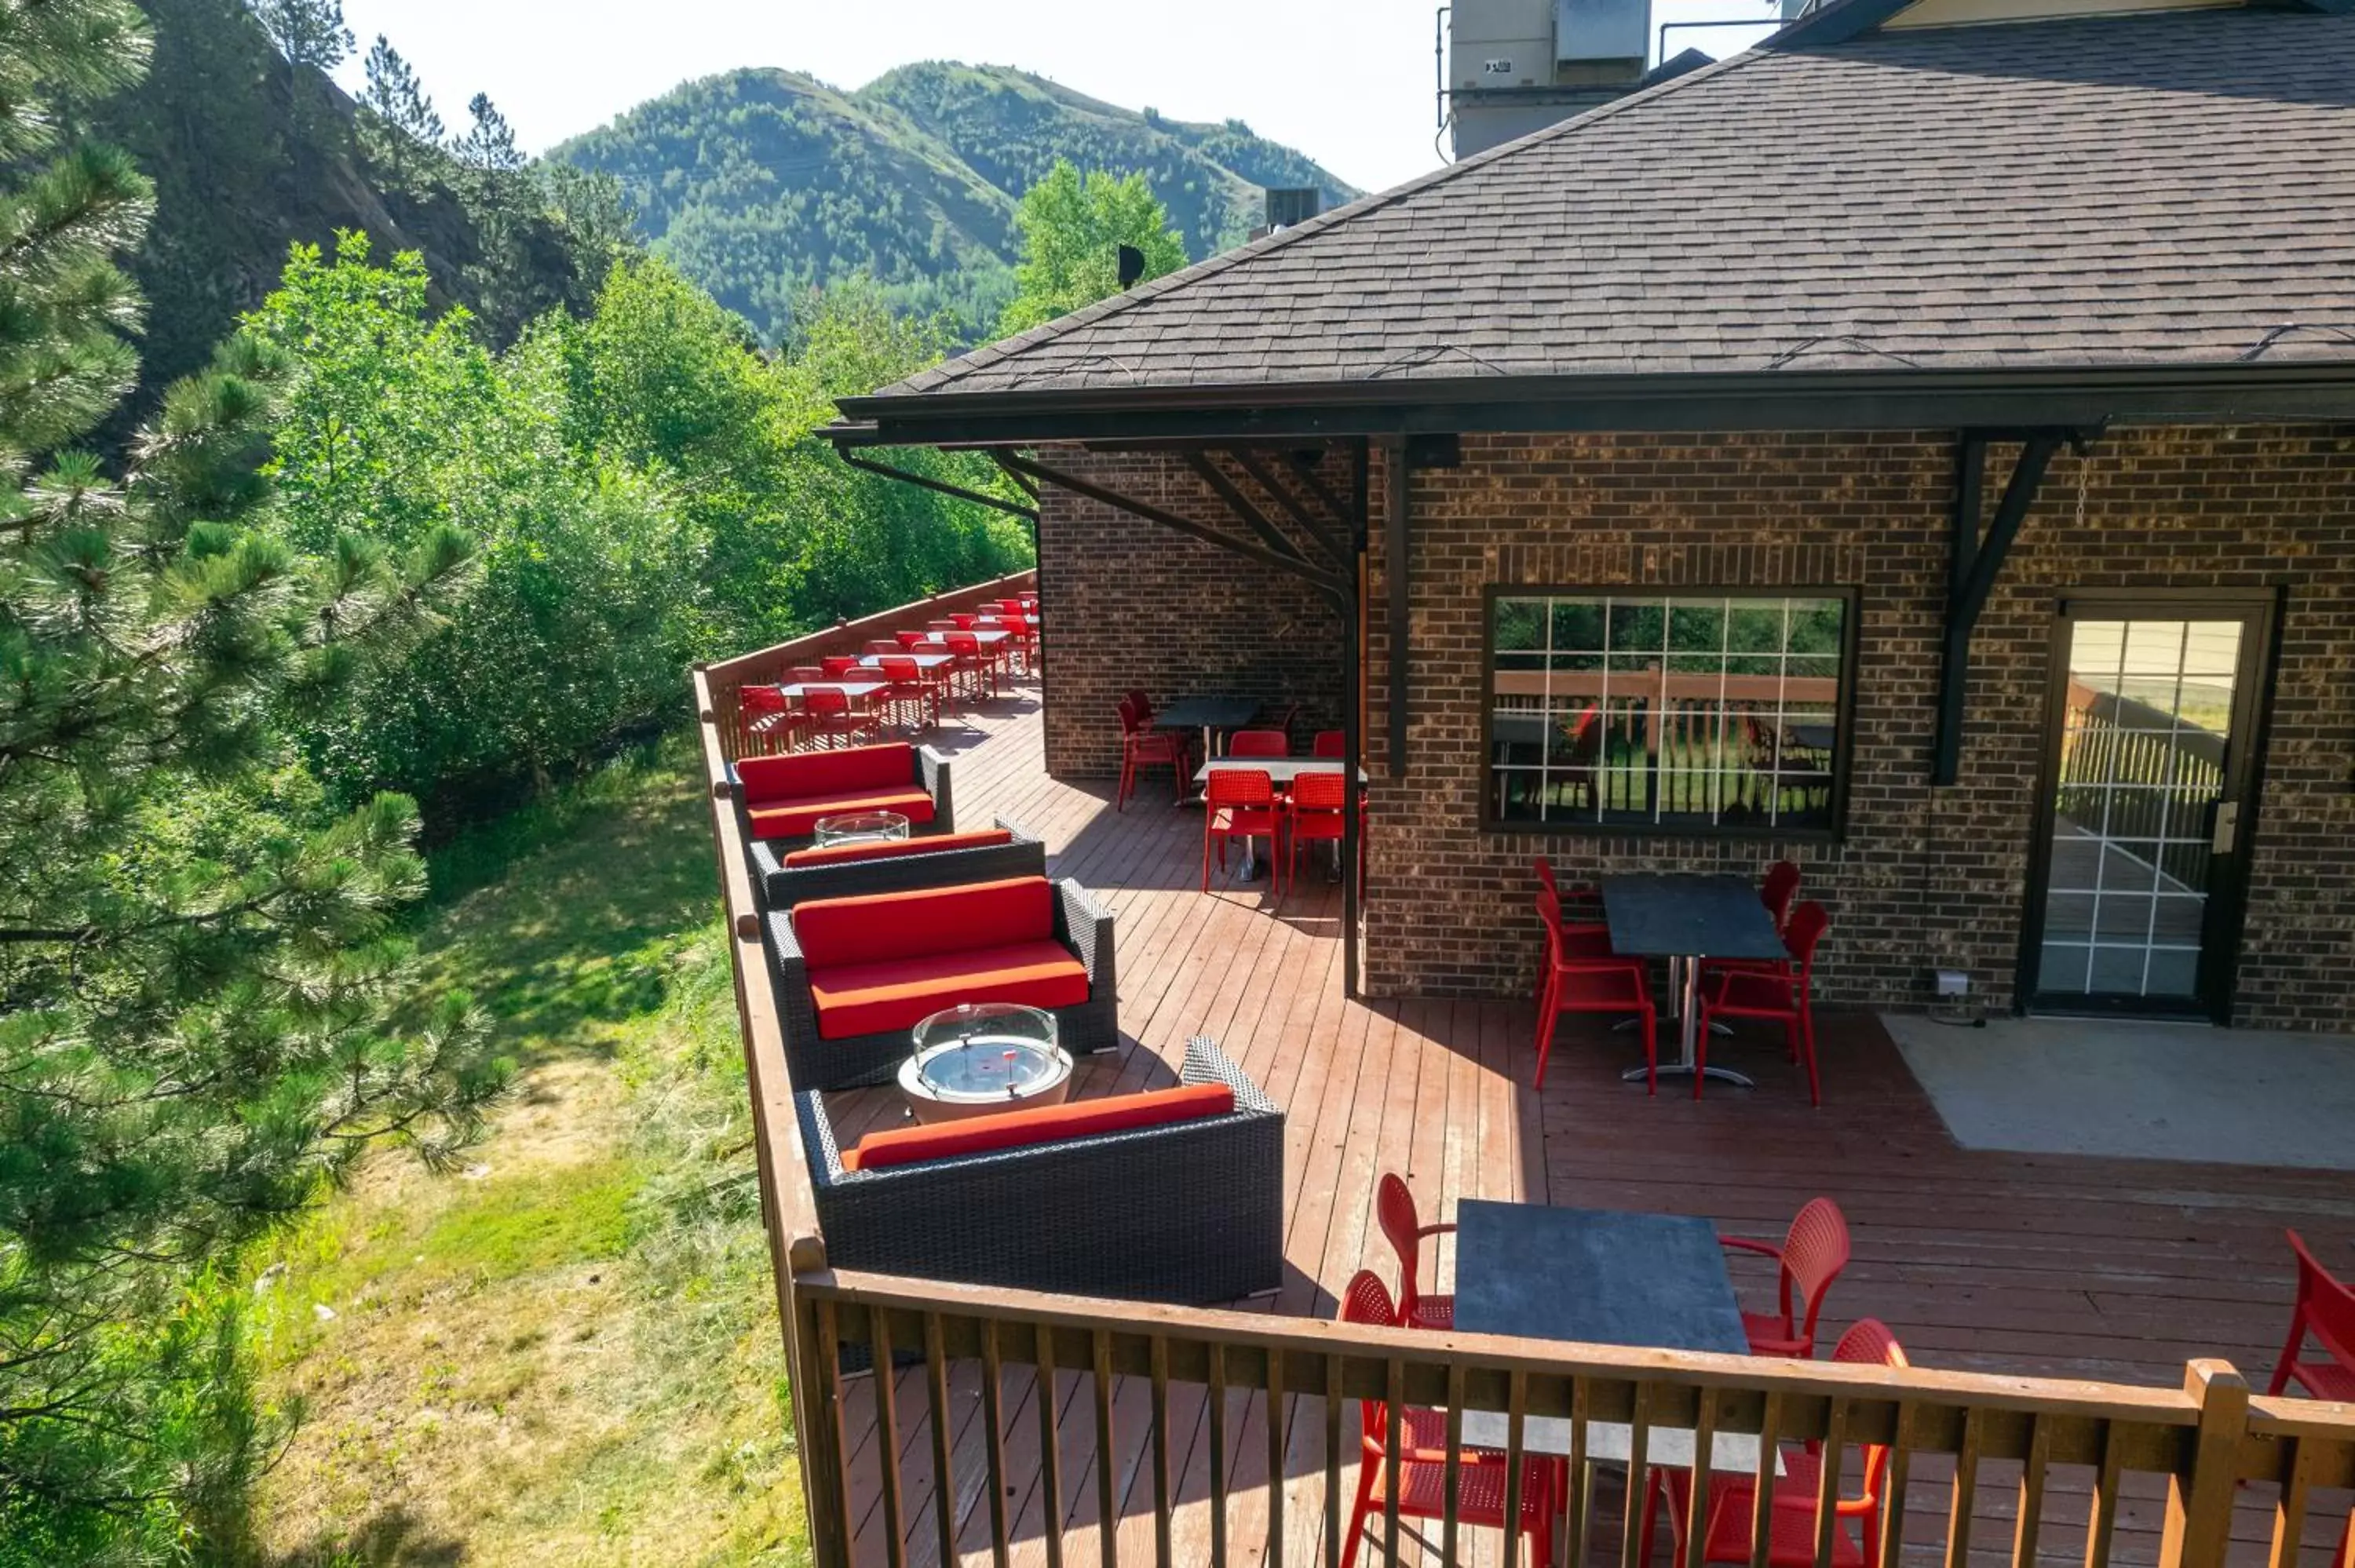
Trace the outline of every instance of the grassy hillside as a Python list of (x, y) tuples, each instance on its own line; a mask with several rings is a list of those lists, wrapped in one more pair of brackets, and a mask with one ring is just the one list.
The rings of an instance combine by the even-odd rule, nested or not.
[(1188, 123), (1104, 103), (1012, 69), (931, 62), (899, 69), (850, 93), (792, 72), (746, 69), (687, 84), (550, 153), (550, 156), (620, 177), (650, 239), (698, 281), (773, 338), (782, 332), (798, 290), (857, 270), (872, 272), (905, 304), (954, 308), (969, 334), (981, 335), (1009, 292), (1015, 201), (1061, 156), (1083, 167), (1145, 174), (1196, 260), (1239, 240), (1259, 218), (1262, 185), (1320, 185), (1329, 206), (1357, 193), (1301, 154), (1257, 137), (1240, 122)]
[(271, 1568), (446, 1563), (494, 1568), (617, 1563), (741, 1568), (805, 1561), (782, 1352), (760, 1217), (732, 988), (716, 898), (704, 800), (685, 737), (675, 737), (436, 852), (433, 902), (417, 933), (436, 981), (474, 991), (522, 1071), (492, 1137), (451, 1177), (388, 1159), (251, 1266), (269, 1393), (303, 1400), (306, 1417), (255, 1500), (256, 1560)]

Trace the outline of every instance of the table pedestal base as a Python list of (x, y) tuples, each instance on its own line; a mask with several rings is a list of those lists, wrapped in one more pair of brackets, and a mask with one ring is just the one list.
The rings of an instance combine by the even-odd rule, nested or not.
[[(1656, 1075), (1661, 1079), (1686, 1079), (1699, 1070), (1710, 1081), (1722, 1082), (1744, 1088), (1755, 1088), (1754, 1080), (1735, 1070), (1714, 1065), (1702, 1069), (1679, 1062), (1659, 1065)], [(1638, 1083), (1646, 1081), (1648, 1069), (1642, 1067), (1634, 1067), (1623, 1071), (1622, 1079), (1626, 1082)]]

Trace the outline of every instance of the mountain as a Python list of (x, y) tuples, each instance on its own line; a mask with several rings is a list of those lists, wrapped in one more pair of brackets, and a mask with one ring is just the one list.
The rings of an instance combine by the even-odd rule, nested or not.
[(1015, 69), (930, 61), (898, 69), (851, 92), (792, 71), (748, 69), (687, 83), (552, 150), (549, 157), (616, 175), (654, 247), (773, 340), (788, 324), (794, 296), (806, 286), (864, 270), (908, 305), (953, 309), (969, 335), (981, 336), (1011, 290), (1015, 206), (1023, 191), (1063, 157), (1086, 169), (1144, 173), (1195, 260), (1240, 241), (1261, 217), (1261, 186), (1319, 186), (1328, 207), (1359, 194), (1300, 153), (1254, 135), (1241, 121), (1193, 124), (1107, 104)]
[(155, 35), (154, 62), (144, 84), (89, 110), (92, 131), (126, 149), (156, 186), (156, 211), (146, 243), (129, 265), (148, 301), (139, 390), (115, 421), (118, 436), (141, 416), (165, 384), (204, 365), (215, 344), (277, 283), (292, 243), (331, 245), (338, 228), (368, 231), (380, 258), (400, 249), (422, 252), (439, 305), (463, 302), (484, 315), (491, 335), (504, 341), (532, 313), (582, 293), (579, 262), (556, 225), (533, 215), (521, 219), (502, 256), (486, 257), (482, 227), (447, 159), (419, 150), (432, 171), (398, 183), (385, 179), (358, 147), (356, 104), (323, 73), (290, 67), (256, 24), (244, 0), (140, 0)]

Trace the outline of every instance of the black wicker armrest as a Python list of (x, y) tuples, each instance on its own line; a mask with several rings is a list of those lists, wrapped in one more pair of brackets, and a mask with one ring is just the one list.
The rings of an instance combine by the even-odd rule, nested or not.
[(929, 744), (915, 748), (916, 779), (934, 800), (934, 817), (932, 822), (920, 831), (928, 833), (947, 833), (954, 831), (950, 761)]
[(794, 929), (789, 911), (776, 910), (767, 916), (768, 942), (780, 1020), (790, 1064), (798, 1044), (815, 1044), (818, 1038), (815, 1001), (809, 982), (806, 961)]
[(1092, 990), (1108, 990), (1114, 981), (1114, 914), (1076, 880), (1065, 878), (1056, 884), (1059, 897), (1055, 907), (1055, 936), (1077, 953), (1089, 971)]
[(1189, 1086), (1216, 1082), (1227, 1085), (1234, 1095), (1237, 1109), (1263, 1114), (1279, 1114), (1277, 1106), (1220, 1050), (1212, 1037), (1199, 1035), (1189, 1038), (1180, 1073), (1180, 1084)]

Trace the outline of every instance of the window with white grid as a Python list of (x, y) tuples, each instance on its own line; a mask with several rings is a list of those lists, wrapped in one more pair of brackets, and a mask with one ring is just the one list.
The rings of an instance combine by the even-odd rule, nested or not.
[(1486, 817), (1498, 825), (1628, 830), (1828, 832), (1835, 829), (1847, 738), (1843, 731), (1853, 598), (1832, 590), (1776, 597), (1731, 591), (1665, 592), (1517, 590), (1494, 597), (1487, 632), (1489, 768)]

